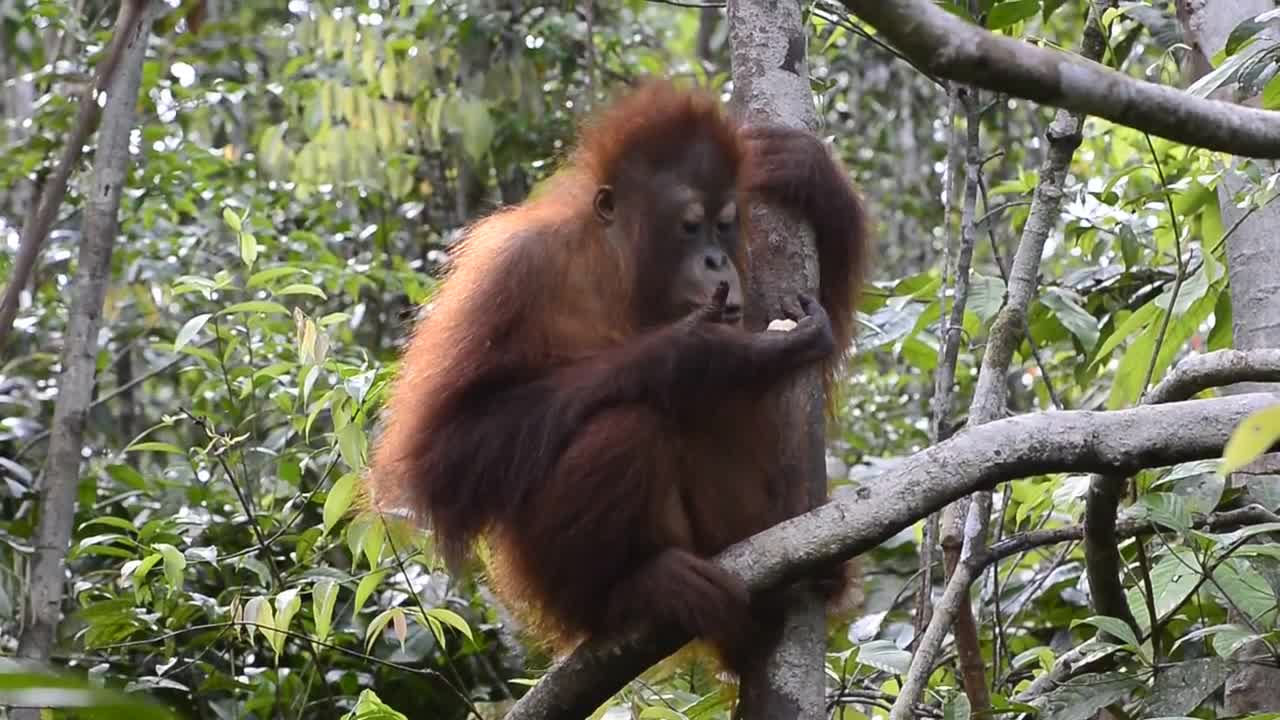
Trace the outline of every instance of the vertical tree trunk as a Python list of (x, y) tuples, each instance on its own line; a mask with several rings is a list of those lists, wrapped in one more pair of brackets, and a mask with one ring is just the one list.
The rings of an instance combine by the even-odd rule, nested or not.
[[(1226, 254), (1232, 312), (1234, 346), (1239, 349), (1280, 348), (1280, 275), (1275, 271), (1280, 265), (1280, 238), (1275, 229), (1280, 223), (1280, 204), (1273, 203), (1256, 210), (1245, 219), (1246, 209), (1236, 208), (1235, 195), (1249, 186), (1249, 180), (1233, 167), (1227, 170), (1218, 186), (1218, 192), (1224, 228), (1230, 228), (1240, 223), (1227, 241)], [(1211, 69), (1210, 58), (1225, 47), (1231, 31), (1241, 22), (1275, 8), (1274, 0), (1177, 0), (1178, 16), (1191, 49), (1188, 68), (1193, 80)], [(1280, 711), (1280, 670), (1263, 664), (1244, 664), (1226, 681), (1225, 710), (1232, 715)], [(1252, 657), (1267, 653), (1262, 643), (1250, 643), (1238, 651), (1237, 656)], [(1257, 98), (1236, 98), (1228, 87), (1218, 93), (1220, 99), (1241, 101), (1249, 105), (1258, 105)], [(1275, 390), (1280, 386), (1251, 384), (1234, 387), (1235, 391)], [(1247, 483), (1276, 483), (1280, 478), (1251, 476)], [(1276, 162), (1253, 160), (1267, 172), (1275, 172)], [(1274, 42), (1277, 35), (1274, 25), (1268, 29), (1265, 41)], [(1230, 164), (1238, 165), (1246, 161), (1236, 159)]]
[[(815, 129), (818, 123), (808, 77), (806, 41), (799, 0), (741, 0), (727, 5), (735, 111), (745, 119)], [(823, 604), (813, 591), (799, 585), (790, 598), (781, 643), (769, 659), (741, 678), (741, 701), (748, 720), (824, 719), (825, 715), (825, 614)], [(758, 331), (767, 325), (769, 309), (779, 307), (780, 298), (800, 292), (816, 293), (818, 282), (818, 259), (811, 229), (769, 208), (754, 208), (750, 222), (768, 240), (753, 247), (746, 311), (746, 325)], [(779, 427), (793, 428), (783, 452), (785, 473), (779, 480), (793, 484), (785, 492), (792, 501), (788, 510), (797, 514), (822, 503), (826, 498), (824, 397), (820, 373), (815, 370), (798, 378), (788, 391), (779, 415)]]
[[(107, 88), (91, 185), (86, 193), (82, 240), (74, 282), (74, 294), (63, 350), (46, 476), (39, 490), (39, 513), (23, 628), (18, 651), (19, 657), (39, 661), (47, 660), (53, 647), (61, 612), (65, 575), (64, 565), (75, 513), (75, 495), (79, 480), (84, 427), (93, 388), (102, 306), (110, 277), (111, 257), (118, 227), (117, 213), (129, 158), (129, 135), (134, 126), (143, 60), (153, 18), (162, 5), (144, 0), (128, 0), (120, 6), (121, 19), (132, 16), (139, 19), (127, 29), (119, 65)], [(21, 711), (14, 716), (20, 720), (39, 717), (36, 711)]]

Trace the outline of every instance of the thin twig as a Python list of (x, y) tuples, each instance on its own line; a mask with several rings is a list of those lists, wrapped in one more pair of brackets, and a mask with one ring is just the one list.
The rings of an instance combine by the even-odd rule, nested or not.
[(105, 92), (123, 53), (127, 39), (138, 31), (137, 26), (144, 16), (143, 10), (146, 4), (143, 0), (131, 0), (122, 7), (114, 32), (93, 80), (86, 87), (80, 102), (77, 117), (52, 177), (45, 184), (38, 204), (32, 210), (34, 219), (29, 225), (30, 231), (22, 236), (17, 257), (11, 270), (8, 284), (0, 301), (0, 353), (4, 350), (11, 333), (21, 294), (26, 287), (65, 196), (71, 175), (79, 162), (86, 140), (96, 126), (101, 110), (98, 100), (99, 93)]

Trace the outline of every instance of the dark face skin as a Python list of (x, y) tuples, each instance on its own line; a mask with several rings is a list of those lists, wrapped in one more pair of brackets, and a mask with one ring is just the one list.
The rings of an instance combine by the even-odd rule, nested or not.
[(739, 239), (737, 207), (732, 197), (718, 197), (687, 186), (669, 187), (658, 200), (648, 221), (649, 231), (638, 236), (625, 230), (629, 224), (625, 208), (618, 208), (612, 188), (605, 186), (596, 195), (596, 215), (606, 226), (606, 237), (612, 242), (629, 243), (635, 253), (637, 276), (637, 314), (643, 325), (674, 321), (707, 304), (721, 282), (729, 286), (722, 320), (727, 324), (738, 325), (742, 322), (743, 286), (740, 272), (734, 260)]
[(743, 281), (735, 261), (740, 243), (739, 220), (731, 173), (702, 144), (696, 144), (679, 167), (652, 175), (642, 188), (630, 190), (631, 198), (625, 197), (626, 190), (617, 191), (611, 186), (601, 186), (595, 198), (595, 211), (609, 241), (627, 244), (634, 254), (637, 278), (636, 313), (641, 325), (661, 324), (677, 320), (708, 303), (719, 284), (726, 283), (729, 289), (722, 318), (726, 324), (742, 324)]

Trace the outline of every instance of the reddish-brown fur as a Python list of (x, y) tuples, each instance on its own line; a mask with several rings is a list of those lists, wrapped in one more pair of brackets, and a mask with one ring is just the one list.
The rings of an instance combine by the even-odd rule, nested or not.
[[(642, 619), (671, 622), (711, 641), (736, 666), (753, 618), (744, 585), (706, 560), (727, 546), (785, 519), (787, 476), (779, 464), (778, 440), (787, 430), (771, 424), (780, 381), (804, 365), (821, 361), (830, 373), (849, 344), (855, 295), (865, 263), (863, 212), (843, 172), (812, 135), (774, 129), (744, 129), (725, 117), (713, 97), (652, 80), (635, 89), (586, 128), (566, 167), (535, 198), (483, 220), (470, 229), (432, 306), (407, 347), (368, 478), (376, 506), (409, 508), (429, 523), (452, 566), (457, 567), (475, 540), (485, 539), (493, 553), (490, 570), (503, 597), (535, 622), (537, 634), (562, 650), (588, 635), (613, 631)], [(735, 193), (740, 221), (756, 198), (783, 203), (808, 219), (815, 228), (820, 257), (820, 301), (831, 326), (825, 345), (789, 346), (787, 333), (752, 333), (694, 315), (654, 324), (648, 316), (670, 268), (655, 221), (624, 209), (662, 191), (654, 169), (681, 168), (696, 144), (729, 172), (723, 190)], [(618, 219), (644, 249), (638, 256), (606, 238), (592, 202), (599, 187), (615, 186), (621, 202)], [(734, 263), (746, 278), (747, 253), (738, 253)]]

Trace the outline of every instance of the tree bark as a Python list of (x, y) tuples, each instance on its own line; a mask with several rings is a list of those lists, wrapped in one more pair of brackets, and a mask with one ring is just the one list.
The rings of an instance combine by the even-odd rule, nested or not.
[(868, 23), (918, 67), (936, 78), (947, 79), (1106, 119), (1177, 142), (1251, 157), (1280, 158), (1280, 114), (1197, 97), (1176, 89), (1135, 79), (1095, 63), (1083, 62), (1069, 54), (992, 33), (948, 12), (929, 0), (840, 0), (849, 10)]
[[(1253, 163), (1268, 173), (1277, 171), (1275, 161), (1231, 159), (1217, 188), (1224, 228), (1238, 226), (1227, 240), (1226, 255), (1232, 313), (1234, 347), (1244, 350), (1280, 347), (1280, 273), (1280, 238), (1274, 229), (1280, 224), (1280, 204), (1271, 203), (1251, 211), (1238, 206), (1235, 198), (1253, 184), (1240, 168)], [(1224, 48), (1231, 32), (1240, 23), (1275, 8), (1273, 0), (1179, 0), (1176, 8), (1189, 46), (1189, 73), (1193, 81), (1211, 68), (1210, 58)], [(1280, 710), (1280, 669), (1253, 663), (1243, 663), (1226, 681), (1224, 703), (1226, 712), (1239, 715)], [(1234, 476), (1233, 483), (1246, 476), (1248, 485), (1276, 483), (1280, 478), (1266, 475)], [(1248, 643), (1237, 651), (1237, 657), (1255, 656), (1266, 649), (1264, 643)], [(1257, 98), (1240, 98), (1227, 87), (1216, 92), (1225, 100), (1239, 99), (1244, 105), (1257, 105)], [(1276, 385), (1241, 384), (1232, 391), (1276, 390)], [(1279, 35), (1274, 23), (1264, 31), (1260, 41), (1275, 43)], [(1232, 621), (1239, 621), (1236, 610), (1231, 610)]]
[[(1109, 412), (1069, 411), (1025, 414), (966, 429), (949, 440), (915, 454), (847, 495), (843, 494), (800, 517), (782, 523), (729, 548), (716, 559), (720, 566), (742, 578), (753, 591), (777, 586), (835, 562), (867, 551), (956, 499), (1009, 480), (1055, 472), (1107, 472), (1126, 473), (1217, 456), (1238, 424), (1251, 413), (1277, 404), (1280, 393), (1259, 393), (1206, 400), (1195, 400)], [(677, 649), (689, 639), (670, 627), (652, 627), (617, 637), (591, 639), (564, 659), (517, 703), (506, 720), (581, 720), (643, 670)]]
[[(799, 0), (743, 1), (728, 4), (727, 11), (735, 110), (741, 118), (815, 130), (818, 124), (806, 63), (807, 39)], [(769, 657), (744, 673), (740, 686), (741, 709), (746, 720), (822, 720), (825, 716), (825, 675), (826, 621), (824, 604), (811, 587), (801, 583), (790, 590), (781, 641)], [(781, 300), (801, 292), (816, 294), (818, 287), (818, 259), (812, 230), (784, 213), (768, 208), (752, 209), (751, 223), (764, 242), (753, 243), (746, 306), (746, 324), (757, 332), (767, 326), (771, 309), (780, 307)], [(786, 428), (780, 476), (775, 481), (789, 484), (778, 496), (789, 498), (787, 513), (796, 516), (824, 502), (827, 495), (823, 382), (816, 368), (795, 380), (789, 387), (777, 415), (778, 428)]]
[[(74, 296), (66, 332), (49, 450), (47, 473), (38, 492), (39, 517), (34, 540), (35, 550), (30, 570), (24, 626), (18, 649), (18, 657), (39, 661), (47, 660), (54, 644), (64, 592), (65, 562), (75, 514), (75, 497), (80, 477), (84, 428), (92, 393), (103, 302), (110, 277), (112, 251), (118, 228), (118, 211), (129, 160), (129, 137), (134, 125), (142, 67), (153, 18), (163, 4), (144, 0), (129, 0), (120, 6), (121, 49), (119, 66), (108, 86), (91, 187), (86, 195), (82, 242), (74, 282)], [(20, 720), (39, 717), (38, 711), (24, 709), (14, 715)]]

